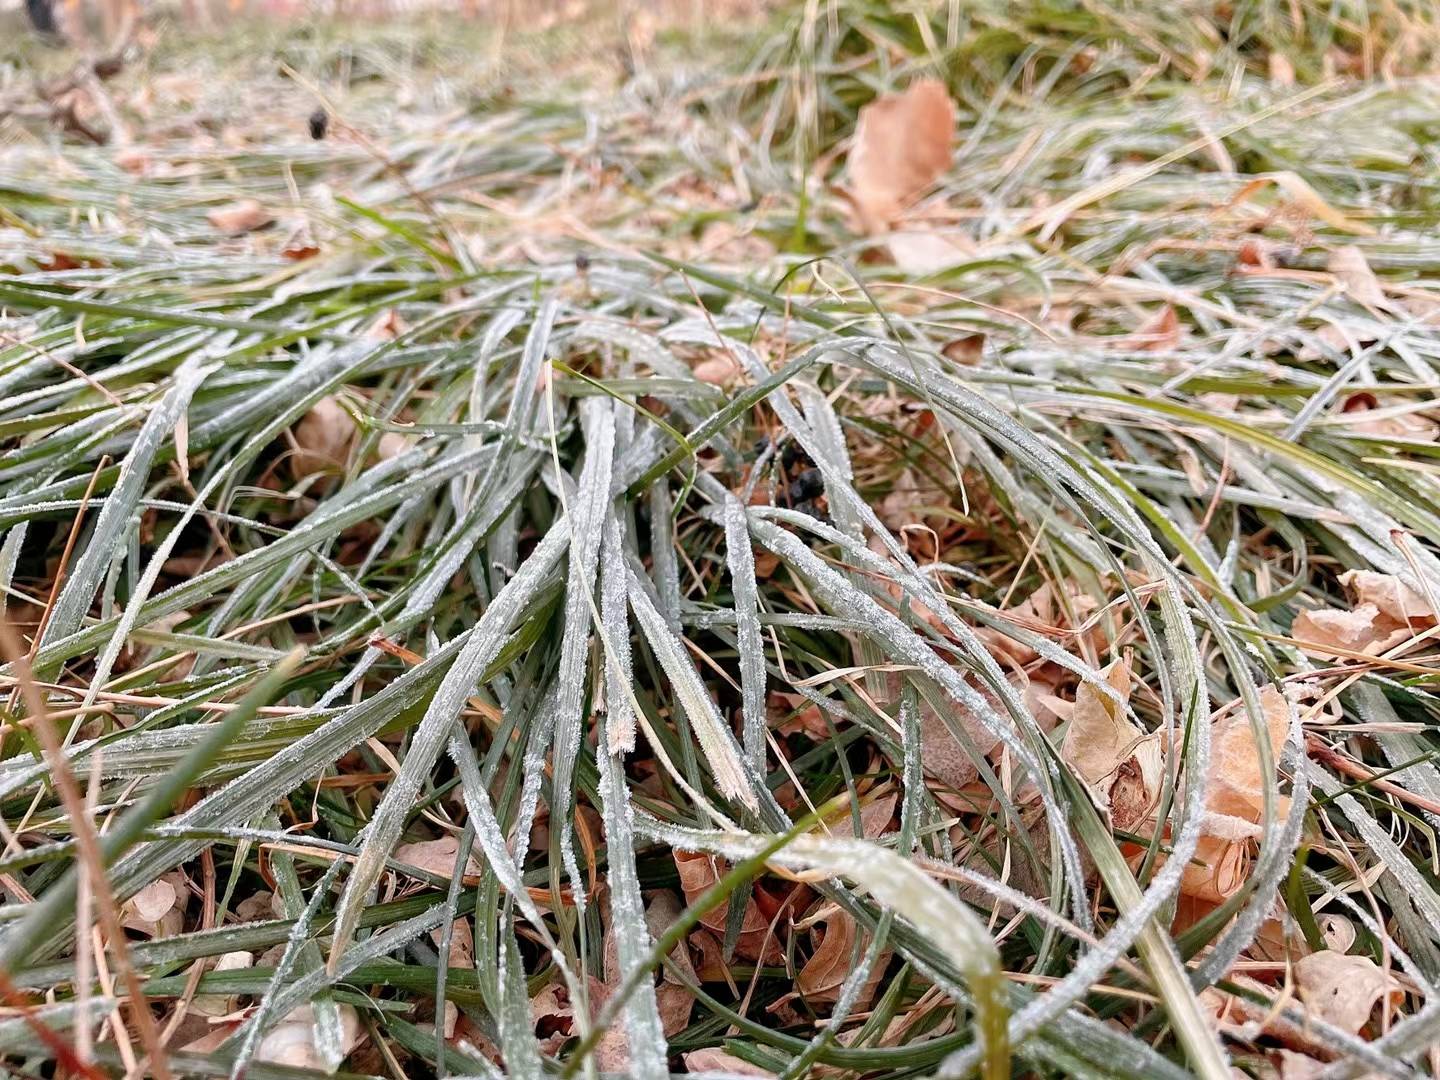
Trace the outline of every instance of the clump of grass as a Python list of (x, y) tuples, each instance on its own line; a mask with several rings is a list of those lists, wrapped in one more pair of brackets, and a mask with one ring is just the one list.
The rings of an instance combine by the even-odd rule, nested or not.
[[(36, 143), (7, 153), (0, 351), (0, 556), (5, 618), (23, 637), (0, 738), (1, 962), (23, 1020), (0, 1022), (0, 1051), (31, 1071), (56, 1057), (52, 1029), (112, 1072), (146, 1054), (137, 1008), (165, 1033), (176, 1072), (270, 1076), (265, 1035), (309, 1004), (311, 1066), (379, 1075), (699, 1071), (707, 1049), (779, 1075), (842, 1075), (1289, 1076), (1299, 1066), (1409, 1076), (1426, 1070), (1440, 961), (1432, 638), (1440, 519), (1434, 488), (1433, 86), (1413, 79), (1428, 10), (1396, 4), (1363, 24), (1340, 7), (1260, 4), (1170, 17), (1113, 6), (925, 4), (913, 12), (851, 0), (781, 12), (786, 25), (696, 71), (693, 41), (633, 72), (633, 41), (586, 68), (574, 93), (476, 47), (461, 79), (448, 43), (331, 27), (288, 45), (285, 70), (206, 45), (217, 70), (247, 69), (251, 98), (192, 82), (167, 102), (118, 97), (143, 138), (127, 152)], [(945, 74), (962, 116), (956, 166), (910, 218), (971, 254), (936, 272), (912, 273), (853, 231), (838, 165), (858, 107), (917, 73)], [(1063, 748), (1085, 700), (1164, 748), (1155, 807), (1126, 823), (1097, 803)], [(1210, 901), (1186, 884), (1215, 852), (1208, 792), (1226, 720), (1250, 725), (1264, 808), (1235, 849), (1249, 871)], [(50, 724), (81, 787), (148, 1005), (96, 964), (85, 866), (40, 739)], [(1296, 619), (1358, 606), (1340, 577), (1353, 568), (1396, 577), (1414, 592), (1385, 648), (1304, 649)], [(1377, 971), (1387, 1005), (1348, 1029), (1291, 972), (1326, 946)], [(217, 1026), (187, 1011), (196, 997), (236, 999), (216, 1053), (180, 1050)], [(169, 933), (138, 918), (132, 897), (158, 885), (177, 894)], [(239, 199), (255, 199), (274, 224), (247, 232), (216, 227)], [(323, 142), (303, 132), (318, 96), (335, 117)], [(1117, 661), (1135, 674), (1123, 698), (1110, 681)], [(146, 75), (176, 62), (162, 45)]]

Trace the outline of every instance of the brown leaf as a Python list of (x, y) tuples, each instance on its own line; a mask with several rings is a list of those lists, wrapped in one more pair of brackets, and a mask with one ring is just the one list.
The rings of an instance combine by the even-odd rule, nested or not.
[(1326, 609), (1299, 612), (1292, 624), (1291, 636), (1300, 642), (1304, 651), (1320, 656), (1340, 656), (1349, 651), (1373, 655), (1383, 653), (1406, 638), (1409, 632), (1402, 626), (1384, 616), (1374, 604), (1362, 604), (1352, 610)]
[[(1263, 725), (1270, 752), (1271, 772), (1262, 775), (1259, 748), (1247, 713), (1242, 709), (1231, 712), (1212, 729), (1212, 757), (1206, 780), (1206, 817), (1196, 854), (1182, 874), (1181, 891), (1186, 896), (1218, 903), (1236, 892), (1246, 879), (1252, 859), (1252, 847), (1261, 830), (1258, 824), (1264, 816), (1264, 789), (1275, 786), (1275, 768), (1289, 728), (1290, 707), (1286, 697), (1269, 685), (1259, 693)], [(1276, 813), (1285, 814), (1289, 801), (1276, 794)]]
[(1299, 996), (1311, 1013), (1353, 1034), (1358, 1034), (1368, 1022), (1375, 1006), (1382, 1003), (1396, 1007), (1403, 1004), (1405, 993), (1397, 981), (1367, 957), (1346, 955), (1323, 949), (1300, 959), (1294, 967)]
[(713, 1048), (708, 1048), (681, 1054), (688, 1073), (719, 1073), (749, 1077), (772, 1078), (776, 1075), (752, 1064), (721, 1050)]
[(154, 938), (161, 939), (172, 937), (181, 932), (189, 897), (188, 883), (182, 873), (172, 872), (144, 887), (127, 900), (121, 907), (122, 924), (127, 928)]
[[(320, 1054), (314, 1040), (314, 1015), (312, 1006), (304, 1004), (289, 1014), (261, 1040), (254, 1057), (255, 1061), (297, 1068), (328, 1071), (326, 1064)], [(361, 1026), (355, 1009), (348, 1005), (339, 1005), (342, 1028), (342, 1046), (347, 1055), (358, 1044), (361, 1034)]]
[(210, 210), (206, 217), (213, 226), (223, 232), (233, 235), (238, 235), (257, 230), (271, 223), (274, 219), (273, 214), (256, 199), (245, 199)]
[(1263, 726), (1269, 749), (1270, 772), (1262, 775), (1259, 749), (1249, 716), (1243, 709), (1234, 710), (1215, 725), (1212, 734), (1212, 754), (1207, 784), (1206, 807), (1211, 811), (1236, 816), (1252, 822), (1260, 822), (1264, 812), (1264, 790), (1275, 785), (1275, 769), (1289, 729), (1290, 711), (1287, 699), (1275, 687), (1267, 686), (1259, 694)]
[(948, 342), (941, 348), (941, 352), (948, 360), (967, 366), (977, 366), (981, 361), (987, 337), (981, 333), (969, 333)]
[(867, 232), (880, 231), (912, 199), (936, 181), (950, 167), (955, 123), (955, 108), (943, 83), (933, 79), (914, 81), (903, 93), (883, 95), (861, 109), (855, 137), (846, 162), (851, 194)]
[[(235, 1012), (238, 1006), (239, 995), (196, 994), (190, 1005), (190, 1011), (208, 1017), (223, 1017)], [(222, 954), (216, 961), (210, 970), (217, 972), (248, 969), (254, 965), (254, 957), (248, 952), (236, 951)]]
[[(1144, 821), (1158, 802), (1163, 774), (1163, 762), (1159, 734), (1147, 734), (1129, 718), (1121, 706), (1090, 684), (1083, 682), (1077, 690), (1072, 716), (1060, 753), (1084, 781), (1102, 810), (1117, 829), (1129, 831)], [(1133, 682), (1130, 661), (1126, 658), (1113, 662), (1104, 672), (1108, 683), (1124, 702), (1129, 700)]]
[(656, 988), (657, 1009), (661, 1020), (664, 1035), (669, 1038), (683, 1031), (688, 1027), (695, 1000), (689, 988), (663, 980)]
[(1371, 268), (1362, 250), (1354, 245), (1345, 245), (1333, 251), (1327, 262), (1327, 269), (1346, 289), (1348, 295), (1357, 302), (1365, 306), (1384, 310), (1392, 306), (1385, 293), (1383, 287)]
[[(397, 846), (394, 855), (394, 859), (448, 880), (453, 877), (459, 846), (458, 838), (451, 836), (446, 836), (435, 840), (408, 843)], [(465, 866), (465, 877), (467, 881), (474, 875), (478, 878), (481, 868), (473, 849)]]
[(1163, 308), (1149, 319), (1133, 334), (1127, 336), (1123, 342), (1127, 347), (1145, 351), (1159, 352), (1172, 350), (1179, 345), (1182, 335), (1182, 329), (1174, 305), (1166, 304)]
[(1295, 84), (1296, 74), (1293, 65), (1285, 55), (1277, 51), (1271, 51), (1268, 55), (1268, 78), (1273, 85), (1281, 87), (1290, 87)]
[(691, 370), (697, 380), (718, 386), (728, 385), (739, 379), (741, 372), (740, 365), (729, 352), (716, 352), (696, 364)]
[(1440, 435), (1440, 424), (1410, 407), (1395, 407), (1381, 408), (1373, 394), (1362, 392), (1348, 396), (1341, 409), (1346, 430), (1383, 437), (1428, 442), (1434, 442)]
[[(811, 1002), (836, 1002), (842, 984), (854, 966), (857, 926), (852, 916), (827, 903), (821, 910), (825, 931), (820, 944), (798, 974), (796, 981), (797, 989)], [(889, 952), (885, 951), (878, 957), (857, 999), (856, 1006), (861, 1009), (872, 999), (887, 965)], [(868, 946), (868, 937), (861, 935), (862, 953)]]
[(945, 235), (932, 231), (918, 231), (915, 223), (909, 223), (906, 231), (892, 233), (885, 242), (891, 258), (898, 268), (910, 274), (921, 275), (939, 272), (974, 258), (977, 248), (962, 234), (952, 231)]
[(1435, 622), (1436, 613), (1430, 601), (1421, 593), (1396, 576), (1356, 568), (1340, 576), (1340, 582), (1355, 593), (1361, 604), (1373, 604), (1383, 615), (1402, 623), (1412, 623), (1418, 621)]
[(334, 397), (324, 397), (299, 421), (292, 433), (298, 450), (291, 460), (292, 473), (298, 478), (312, 473), (336, 469), (344, 464), (350, 443), (355, 433), (355, 422)]
[[(729, 869), (727, 863), (708, 854), (675, 851), (673, 855), (687, 902), (692, 904)], [(779, 956), (779, 947), (774, 935), (769, 933), (769, 920), (763, 915), (753, 896), (747, 902), (736, 952), (741, 957), (752, 960), (760, 959), (762, 947), (766, 959)], [(701, 923), (723, 937), (727, 915), (726, 905), (720, 904), (701, 917)]]

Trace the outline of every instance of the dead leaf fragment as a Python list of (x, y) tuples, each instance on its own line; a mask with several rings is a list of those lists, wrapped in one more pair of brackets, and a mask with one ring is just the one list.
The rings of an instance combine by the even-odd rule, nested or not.
[[(315, 1043), (315, 1017), (311, 1005), (304, 1005), (289, 1014), (262, 1039), (255, 1053), (254, 1061), (298, 1068), (331, 1071)], [(359, 1019), (355, 1009), (348, 1005), (339, 1005), (342, 1035), (341, 1049), (346, 1057), (359, 1042), (361, 1031)]]
[[(448, 880), (453, 876), (459, 844), (457, 837), (447, 836), (434, 840), (403, 844), (395, 849), (394, 859)], [(465, 876), (467, 880), (473, 875), (479, 876), (481, 866), (472, 850), (465, 867)]]
[(1130, 660), (1126, 658), (1113, 662), (1104, 672), (1108, 684), (1119, 697), (1118, 702), (1087, 682), (1078, 687), (1071, 719), (1060, 754), (1084, 781), (1101, 809), (1109, 816), (1115, 828), (1128, 832), (1147, 819), (1158, 801), (1164, 771), (1159, 734), (1147, 734), (1127, 716), (1123, 705), (1129, 698), (1133, 683)]
[(1358, 303), (1367, 307), (1385, 309), (1390, 306), (1382, 285), (1370, 266), (1362, 250), (1354, 245), (1345, 245), (1333, 251), (1327, 262), (1327, 269), (1346, 290), (1347, 294)]
[(297, 478), (317, 472), (336, 469), (344, 464), (350, 444), (356, 430), (354, 420), (334, 397), (324, 397), (300, 421), (292, 432), (297, 451), (291, 460), (291, 470)]
[(912, 83), (903, 93), (883, 95), (861, 109), (855, 137), (846, 162), (851, 195), (867, 232), (880, 231), (898, 214), (905, 204), (936, 181), (950, 166), (955, 126), (955, 108), (943, 83), (933, 79), (922, 79)]
[(1296, 73), (1293, 65), (1284, 54), (1276, 51), (1271, 51), (1268, 56), (1268, 79), (1274, 85), (1280, 87), (1290, 87), (1294, 85), (1296, 80)]
[(190, 891), (182, 873), (173, 872), (145, 886), (122, 905), (122, 924), (128, 929), (159, 939), (173, 937), (183, 929), (185, 912)]
[(1396, 576), (1360, 569), (1347, 572), (1339, 577), (1341, 584), (1352, 590), (1362, 604), (1373, 604), (1381, 613), (1398, 622), (1409, 623), (1420, 621), (1434, 622), (1436, 613), (1430, 601), (1420, 592)]
[(1383, 616), (1376, 605), (1366, 603), (1348, 611), (1337, 609), (1325, 609), (1299, 612), (1292, 625), (1291, 636), (1297, 640), (1305, 651), (1320, 656), (1334, 657), (1352, 653), (1380, 654), (1402, 641), (1408, 634), (1404, 627)]
[(717, 1048), (708, 1048), (681, 1054), (687, 1071), (692, 1074), (703, 1073), (717, 1073), (738, 1076), (768, 1078), (773, 1078), (774, 1074)]
[[(837, 1000), (843, 983), (853, 969), (858, 928), (852, 916), (829, 903), (821, 908), (825, 930), (821, 942), (797, 976), (796, 985), (801, 994), (810, 1002), (833, 1002)], [(889, 952), (885, 951), (877, 958), (856, 1001), (856, 1007), (864, 1008), (873, 997), (888, 963)], [(868, 937), (861, 935), (861, 951), (868, 949)]]
[(262, 228), (274, 221), (274, 215), (256, 199), (245, 199), (213, 209), (207, 213), (207, 218), (213, 226), (223, 232), (233, 235), (239, 235)]
[[(191, 1012), (210, 1017), (223, 1017), (235, 1012), (238, 1006), (238, 995), (199, 994), (193, 1000), (190, 1006)], [(211, 970), (217, 972), (248, 969), (254, 965), (253, 956), (248, 952), (236, 951), (222, 954), (218, 959)]]
[[(1259, 824), (1263, 819), (1265, 790), (1276, 785), (1275, 769), (1290, 726), (1290, 703), (1276, 688), (1267, 686), (1260, 692), (1261, 726), (1269, 748), (1270, 770), (1262, 771), (1259, 746), (1247, 712), (1240, 708), (1213, 725), (1211, 766), (1206, 778), (1205, 804), (1207, 813), (1196, 854), (1182, 875), (1181, 891), (1184, 896), (1220, 903), (1239, 889), (1249, 873), (1253, 845), (1261, 831)], [(1288, 800), (1276, 793), (1276, 814), (1287, 813)]]
[(1379, 1004), (1395, 1007), (1403, 1004), (1405, 993), (1399, 982), (1367, 957), (1346, 955), (1323, 949), (1301, 959), (1294, 965), (1299, 997), (1313, 1014), (1353, 1034), (1358, 1034), (1369, 1021), (1373, 1009)]
[[(757, 888), (747, 903), (735, 952), (744, 959), (759, 960), (763, 949), (766, 961), (780, 956), (779, 944), (773, 934), (769, 933), (769, 921), (758, 905), (755, 897), (761, 891)], [(673, 854), (687, 903), (693, 903), (729, 869), (726, 862), (704, 853), (684, 852), (676, 850)], [(727, 915), (726, 906), (722, 904), (708, 911), (701, 919), (702, 924), (723, 937)]]

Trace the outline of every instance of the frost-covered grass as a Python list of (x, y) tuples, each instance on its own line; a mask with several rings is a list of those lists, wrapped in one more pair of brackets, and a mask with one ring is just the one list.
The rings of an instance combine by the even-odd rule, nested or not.
[[(9, 979), (0, 1047), (15, 1070), (123, 1073), (164, 1043), (155, 1074), (296, 1076), (279, 1062), (379, 1076), (637, 1074), (757, 1067), (777, 1075), (1158, 1077), (1432, 1075), (1440, 958), (1436, 661), (1440, 322), (1434, 11), (1422, 4), (1137, 5), (836, 0), (715, 32), (679, 22), (625, 35), (607, 14), (546, 30), (437, 23), (180, 36), (173, 30), (109, 89), (134, 141), (96, 149), (10, 123), (0, 164), (0, 545), (7, 709), (0, 735), (0, 964)], [(946, 267), (921, 273), (910, 246), (862, 235), (841, 186), (858, 108), (921, 75), (943, 78), (959, 112), (955, 164), (907, 216), (904, 232), (947, 251)], [(327, 139), (305, 133), (317, 105), (331, 112)]]

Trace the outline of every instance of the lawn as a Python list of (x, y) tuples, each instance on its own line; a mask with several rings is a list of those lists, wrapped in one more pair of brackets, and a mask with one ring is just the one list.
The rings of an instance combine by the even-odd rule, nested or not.
[(153, 15), (100, 77), (0, 13), (0, 341), (0, 1066), (14, 1077), (593, 1076), (1327, 1078), (1440, 1076), (1440, 79), (1440, 8), (1413, 0), (1130, 3), (1123, 0), (815, 0), (772, 4), (557, 5), (535, 14), (278, 21), (226, 15), (204, 28)]

